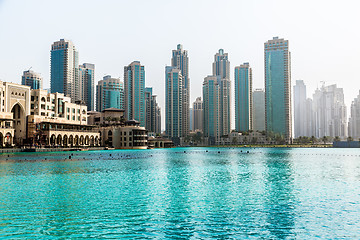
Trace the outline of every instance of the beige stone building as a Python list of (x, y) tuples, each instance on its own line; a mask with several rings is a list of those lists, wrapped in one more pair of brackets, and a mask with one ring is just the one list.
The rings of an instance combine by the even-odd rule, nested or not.
[(92, 126), (87, 124), (87, 107), (84, 105), (71, 103), (71, 99), (60, 93), (49, 93), (45, 90), (37, 89), (31, 91), (29, 86), (0, 81), (0, 147), (17, 145), (18, 146), (31, 145), (72, 147), (73, 146), (97, 146), (100, 142), (100, 133)]

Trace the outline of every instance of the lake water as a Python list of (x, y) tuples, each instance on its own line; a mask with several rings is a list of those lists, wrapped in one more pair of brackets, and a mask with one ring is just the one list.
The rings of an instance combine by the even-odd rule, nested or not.
[(172, 149), (138, 150), (116, 150), (112, 151), (4, 154), (0, 155), (0, 239), (198, 239), (242, 239), (246, 238), (281, 239), (311, 239), (315, 238), (332, 239), (360, 239), (360, 149), (298, 149), (286, 148), (282, 149), (270, 148), (176, 148)]

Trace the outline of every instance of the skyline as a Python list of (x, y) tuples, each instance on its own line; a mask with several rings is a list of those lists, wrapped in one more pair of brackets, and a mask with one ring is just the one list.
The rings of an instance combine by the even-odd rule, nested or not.
[[(253, 89), (264, 88), (264, 74), (263, 47), (265, 42), (275, 36), (289, 40), (292, 57), (292, 87), (296, 80), (304, 80), (307, 87), (308, 97), (312, 96), (317, 86), (321, 86), (320, 81), (326, 81), (327, 85), (335, 83), (344, 90), (345, 100), (348, 112), (352, 101), (358, 94), (360, 87), (360, 74), (357, 70), (360, 58), (360, 33), (353, 31), (352, 23), (359, 22), (360, 18), (355, 11), (360, 4), (355, 1), (349, 1), (341, 5), (326, 1), (311, 2), (312, 9), (307, 8), (309, 1), (301, 1), (289, 3), (285, 1), (260, 2), (210, 1), (183, 1), (184, 18), (181, 23), (169, 21), (172, 9), (176, 6), (175, 2), (159, 1), (133, 3), (128, 1), (114, 2), (76, 1), (71, 9), (66, 8), (68, 1), (64, 1), (63, 6), (57, 6), (58, 10), (54, 11), (51, 3), (44, 1), (10, 1), (0, 0), (0, 35), (11, 37), (0, 38), (2, 57), (0, 61), (0, 80), (9, 82), (20, 83), (22, 72), (31, 68), (42, 75), (45, 89), (50, 86), (50, 47), (53, 42), (63, 38), (73, 41), (79, 54), (79, 62), (95, 63), (95, 84), (107, 74), (123, 79), (123, 67), (136, 60), (140, 61), (146, 68), (146, 87), (152, 87), (165, 117), (165, 84), (164, 67), (169, 64), (170, 53), (178, 44), (182, 44), (189, 54), (190, 98), (190, 105), (201, 95), (202, 81), (210, 73), (214, 54), (221, 48), (229, 54), (230, 68), (230, 76), (232, 84), (232, 110), (234, 105), (234, 67), (248, 61), (253, 69)], [(225, 14), (215, 21), (204, 21), (207, 13), (221, 8)], [(223, 27), (227, 35), (213, 33), (213, 29)], [(122, 10), (137, 6), (136, 12)], [(346, 8), (347, 15), (337, 14)], [(176, 33), (181, 26), (185, 34)], [(87, 11), (77, 12), (80, 7), (84, 7)], [(232, 130), (234, 127), (234, 115), (232, 111)], [(321, 19), (316, 9), (322, 9)], [(27, 16), (30, 9), (32, 13), (31, 18)], [(142, 28), (141, 34), (134, 30)], [(240, 29), (233, 23), (239, 23)], [(65, 19), (62, 12), (67, 12)]]

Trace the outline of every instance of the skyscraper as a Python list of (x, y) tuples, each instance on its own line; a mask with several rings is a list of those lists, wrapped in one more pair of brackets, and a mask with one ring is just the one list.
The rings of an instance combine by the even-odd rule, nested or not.
[(89, 112), (94, 110), (94, 91), (95, 65), (93, 64), (87, 63), (83, 63), (85, 64), (79, 66), (79, 83), (77, 87), (75, 89), (76, 100), (79, 100), (85, 103)]
[(194, 131), (203, 131), (203, 102), (201, 99), (201, 97), (197, 97), (194, 103), (193, 104), (193, 115)]
[(160, 114), (160, 109), (156, 100), (157, 96), (153, 94), (152, 89), (151, 87), (147, 87), (146, 89), (145, 87), (145, 98), (146, 120), (146, 124), (145, 128), (150, 132), (159, 133), (162, 131), (157, 128), (158, 124), (157, 122), (159, 117), (158, 114)]
[(183, 108), (182, 115), (183, 113), (182, 119), (183, 125), (182, 129), (183, 133), (182, 135), (185, 136), (187, 135), (190, 129), (189, 120), (189, 112), (190, 90), (190, 84), (188, 58), (188, 54), (186, 50), (183, 50), (183, 46), (181, 44), (177, 44), (177, 49), (172, 51), (172, 55), (171, 64), (172, 67), (175, 67), (181, 70), (183, 88), (182, 93), (183, 94), (182, 101)]
[(238, 67), (235, 67), (235, 130), (239, 132), (247, 132), (253, 129), (253, 108), (252, 85), (252, 70), (248, 62), (243, 64)]
[(283, 136), (286, 142), (292, 142), (292, 131), (291, 108), (291, 83), (290, 56), (288, 40), (280, 39), (277, 37), (272, 38), (274, 39), (268, 41), (264, 44), (265, 72), (265, 103), (266, 107), (265, 109), (266, 113), (265, 115), (266, 131)]
[(306, 117), (308, 112), (306, 108), (307, 104), (306, 89), (306, 85), (305, 85), (303, 80), (296, 80), (296, 84), (294, 87), (294, 132), (295, 138), (297, 138), (301, 136), (307, 136), (307, 121)]
[(140, 126), (145, 127), (145, 122), (146, 118), (145, 113), (145, 70), (143, 65), (141, 65), (139, 61), (135, 61), (128, 65), (124, 67), (124, 76), (125, 98), (125, 110), (126, 118), (130, 120), (134, 119), (140, 122)]
[(69, 40), (62, 39), (53, 43), (51, 47), (51, 92), (54, 93), (56, 92), (63, 93), (67, 96), (72, 98), (72, 101), (75, 101), (75, 87), (78, 80), (78, 53), (76, 50), (74, 44)]
[(348, 127), (348, 134), (349, 136), (353, 137), (354, 140), (359, 140), (360, 136), (360, 91), (359, 94), (353, 101), (351, 105), (350, 115)]
[(214, 144), (220, 140), (221, 133), (219, 125), (221, 125), (220, 121), (221, 117), (220, 104), (220, 88), (219, 84), (220, 80), (220, 76), (208, 76), (204, 79), (203, 86), (203, 130), (204, 136), (208, 138), (210, 145)]
[(33, 89), (42, 89), (43, 87), (43, 79), (40, 74), (35, 72), (31, 70), (28, 70), (23, 72), (22, 81), (22, 85), (30, 86), (32, 90)]
[(231, 122), (230, 107), (231, 93), (230, 70), (230, 63), (228, 59), (228, 53), (224, 53), (224, 49), (220, 49), (218, 53), (216, 53), (214, 57), (213, 70), (213, 76), (218, 76), (218, 82), (220, 94), (219, 99), (220, 123), (219, 127), (220, 135), (226, 135), (230, 133), (231, 129)]
[(112, 79), (110, 75), (108, 75), (98, 82), (96, 89), (96, 110), (101, 112), (102, 111), (108, 108), (111, 108), (124, 109), (124, 91), (123, 82), (118, 78), (113, 78)]
[(165, 105), (166, 117), (165, 121), (166, 127), (166, 134), (173, 139), (174, 143), (180, 144), (180, 138), (184, 136), (183, 125), (184, 127), (183, 120), (183, 107), (182, 100), (184, 95), (183, 92), (183, 77), (179, 68), (175, 67), (167, 66), (165, 70), (165, 77), (166, 81), (165, 92)]
[(320, 89), (317, 89), (313, 95), (313, 107), (314, 117), (313, 119), (314, 123), (315, 135), (317, 138), (321, 138), (325, 136), (345, 138), (347, 135), (347, 112), (344, 100), (343, 88), (337, 88), (336, 84), (327, 86), (323, 85)]
[(258, 131), (264, 131), (265, 129), (265, 93), (263, 89), (256, 89), (253, 93), (253, 130)]

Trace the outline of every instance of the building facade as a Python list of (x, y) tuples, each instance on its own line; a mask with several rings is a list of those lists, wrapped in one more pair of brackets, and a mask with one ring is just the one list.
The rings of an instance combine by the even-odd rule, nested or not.
[(97, 85), (96, 90), (96, 109), (99, 113), (100, 112), (108, 108), (110, 108), (125, 109), (124, 100), (124, 85), (122, 81), (118, 78), (113, 78), (109, 75), (103, 77), (103, 80), (100, 80)]
[[(220, 91), (219, 105), (220, 117), (220, 123), (219, 127), (220, 135), (228, 135), (231, 130), (231, 112), (230, 108), (231, 102), (231, 92), (230, 69), (230, 63), (228, 57), (228, 53), (224, 53), (224, 49), (220, 49), (214, 56), (213, 69), (213, 76), (218, 76), (218, 83)], [(205, 97), (204, 100), (205, 102)]]
[(95, 110), (94, 105), (94, 88), (95, 68), (95, 64), (85, 63), (84, 64), (79, 66), (79, 71), (78, 69), (79, 75), (79, 84), (75, 89), (76, 100), (79, 101), (84, 102), (87, 107), (88, 111), (92, 111)]
[[(157, 122), (159, 118), (158, 114), (160, 114), (161, 114), (161, 112), (157, 102), (157, 96), (153, 94), (152, 88), (148, 87), (146, 88), (145, 89), (145, 99), (146, 119), (146, 124), (145, 128), (150, 132), (157, 134), (161, 134), (161, 130), (159, 131), (158, 123)], [(161, 117), (161, 115), (160, 115), (160, 119)]]
[(359, 140), (360, 136), (360, 91), (359, 94), (352, 102), (350, 112), (350, 116), (348, 126), (348, 136), (350, 136), (355, 140)]
[(265, 93), (263, 89), (255, 89), (255, 90), (253, 93), (253, 130), (256, 131), (265, 131)]
[(271, 40), (267, 41), (264, 45), (265, 75), (265, 117), (266, 131), (283, 136), (286, 142), (292, 142), (292, 129), (291, 106), (291, 70), (289, 44), (288, 40), (280, 39), (275, 37)]
[(183, 95), (181, 101), (183, 111), (182, 112), (182, 121), (183, 125), (182, 128), (183, 134), (181, 135), (185, 136), (188, 135), (190, 128), (189, 105), (190, 101), (190, 86), (189, 67), (189, 63), (188, 52), (185, 50), (183, 50), (183, 46), (181, 44), (177, 44), (177, 49), (172, 51), (172, 53), (171, 66), (180, 69), (182, 77), (182, 93)]
[(301, 136), (304, 136), (311, 137), (314, 133), (312, 129), (312, 100), (307, 98), (306, 89), (306, 85), (305, 85), (303, 80), (296, 80), (296, 84), (294, 87), (294, 137), (297, 138)]
[(202, 132), (203, 130), (203, 102), (201, 99), (201, 97), (197, 97), (194, 103), (193, 104), (193, 117), (194, 131), (198, 131)]
[(347, 138), (347, 113), (346, 106), (344, 102), (344, 96), (342, 88), (337, 88), (336, 84), (327, 86), (323, 85), (320, 89), (317, 89), (313, 95), (313, 118), (315, 133), (315, 137), (320, 138), (326, 136), (335, 137), (337, 136), (343, 139)]
[(245, 63), (235, 68), (235, 130), (238, 132), (248, 132), (249, 130), (253, 130), (253, 107), (252, 84), (252, 70), (249, 63)]
[(184, 96), (183, 91), (183, 77), (179, 68), (175, 67), (167, 66), (165, 70), (165, 76), (166, 82), (165, 87), (166, 91), (165, 92), (165, 105), (166, 109), (165, 110), (166, 114), (165, 118), (166, 130), (166, 135), (174, 140), (173, 141), (177, 143), (180, 141), (174, 138), (180, 138), (186, 136), (186, 130), (183, 129), (184, 125), (183, 118), (184, 116), (183, 111), (184, 104), (182, 104), (183, 96)]
[(140, 126), (145, 127), (145, 123), (146, 119), (145, 112), (145, 69), (143, 65), (141, 65), (139, 61), (134, 61), (129, 65), (124, 67), (124, 84), (125, 92), (124, 90), (125, 102), (125, 112), (127, 120), (136, 120), (140, 122)]
[(203, 131), (204, 137), (208, 139), (208, 144), (214, 144), (220, 141), (221, 131), (220, 125), (221, 125), (220, 97), (221, 97), (219, 81), (220, 81), (220, 76), (208, 76), (204, 79), (203, 86)]
[(75, 93), (75, 89), (78, 84), (79, 79), (78, 78), (78, 53), (74, 45), (70, 40), (61, 39), (53, 43), (51, 47), (51, 65), (50, 63), (51, 71), (51, 80), (50, 84), (52, 93), (58, 92), (59, 93), (64, 93), (68, 97), (72, 98), (74, 102), (76, 98)]
[(42, 89), (43, 87), (43, 79), (40, 74), (35, 72), (31, 70), (28, 70), (23, 72), (22, 81), (22, 85), (30, 86), (31, 89)]

